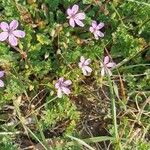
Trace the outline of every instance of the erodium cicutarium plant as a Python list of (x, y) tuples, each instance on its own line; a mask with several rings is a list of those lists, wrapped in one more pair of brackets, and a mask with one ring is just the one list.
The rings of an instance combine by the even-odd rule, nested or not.
[(79, 6), (77, 5), (73, 5), (73, 7), (72, 8), (68, 8), (67, 11), (68, 17), (66, 18), (70, 20), (69, 21), (70, 26), (75, 27), (75, 23), (76, 24), (81, 27), (84, 27), (84, 25), (82, 21), (85, 19), (85, 13), (81, 12), (79, 12)]
[(17, 46), (18, 44), (18, 38), (24, 38), (25, 36), (25, 32), (21, 30), (17, 30), (17, 28), (19, 24), (17, 20), (14, 20), (9, 23), (11, 24), (5, 23), (7, 22), (2, 22), (0, 23), (0, 27), (2, 31), (0, 34), (0, 41), (8, 41), (9, 44), (13, 46)]
[(64, 94), (69, 95), (71, 92), (69, 88), (72, 83), (71, 80), (64, 80), (64, 77), (60, 77), (62, 78), (59, 78), (57, 82), (55, 83), (55, 87), (57, 90), (57, 95), (60, 99), (63, 95)]

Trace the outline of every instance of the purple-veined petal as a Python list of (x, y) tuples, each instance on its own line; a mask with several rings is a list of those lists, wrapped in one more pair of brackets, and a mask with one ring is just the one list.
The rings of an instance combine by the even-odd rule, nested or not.
[(18, 44), (18, 39), (12, 34), (8, 36), (10, 37), (8, 38), (9, 42), (12, 46), (17, 46)]
[(104, 34), (100, 31), (96, 31), (96, 34), (100, 37), (104, 37)]
[(104, 59), (104, 63), (105, 65), (109, 63), (109, 56), (106, 56)]
[(12, 32), (16, 37), (21, 38), (25, 37), (25, 32), (20, 30), (16, 30)]
[(4, 87), (4, 83), (1, 79), (0, 82), (0, 87)]
[(4, 76), (4, 71), (0, 71), (0, 78)]
[(83, 22), (78, 19), (74, 19), (77, 25), (81, 26), (79, 27), (84, 27), (84, 26)]
[(1, 32), (0, 35), (0, 41), (5, 41), (8, 37), (8, 32)]
[(60, 88), (57, 90), (57, 94), (58, 98), (62, 98), (62, 94), (63, 96), (62, 91)]
[(63, 82), (64, 81), (64, 77), (60, 77), (58, 81), (61, 82)]
[(75, 15), (75, 19), (77, 19), (81, 20), (85, 19), (85, 14), (83, 13), (79, 13)]
[(92, 27), (95, 28), (97, 27), (97, 22), (96, 21), (92, 21)]
[(73, 5), (72, 9), (72, 13), (75, 14), (78, 12), (79, 8), (79, 6), (75, 4), (76, 5)]
[(92, 34), (94, 32), (94, 28), (92, 27), (90, 27), (89, 30)]
[(63, 87), (62, 86), (62, 91), (67, 95), (69, 95), (71, 92), (69, 88)]
[(83, 68), (89, 73), (93, 72), (92, 71), (92, 69), (88, 66), (84, 66)]
[(104, 23), (99, 23), (97, 27), (98, 30), (104, 27)]
[(86, 61), (85, 59), (84, 65), (89, 65), (91, 63), (91, 59), (87, 59)]
[(116, 64), (113, 62), (111, 62), (106, 65), (109, 69), (110, 68), (115, 67)]
[(56, 81), (55, 86), (56, 89), (60, 88), (60, 86), (59, 82), (57, 82)]
[(18, 21), (17, 20), (13, 20), (13, 22), (12, 20), (9, 26), (9, 27), (12, 31), (16, 29), (17, 29), (18, 25)]
[(71, 80), (68, 80), (64, 81), (64, 83), (67, 87), (68, 86), (72, 84), (72, 81)]
[(2, 30), (7, 32), (9, 29), (9, 25), (5, 22), (1, 22), (0, 26)]
[(69, 21), (70, 26), (75, 27), (75, 23), (73, 18), (70, 18)]
[(89, 73), (85, 70), (87, 69), (82, 68), (83, 75), (87, 76), (88, 74)]
[(68, 17), (69, 16), (71, 16), (72, 15), (72, 11), (69, 7), (67, 10)]
[(104, 76), (105, 74), (105, 70), (104, 66), (101, 70), (101, 76)]

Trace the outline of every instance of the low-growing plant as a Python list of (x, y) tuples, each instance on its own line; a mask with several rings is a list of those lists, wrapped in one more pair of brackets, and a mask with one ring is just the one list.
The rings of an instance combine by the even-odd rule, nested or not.
[(131, 149), (138, 149), (149, 150), (150, 146), (149, 142), (150, 120), (149, 112), (150, 96), (149, 85), (150, 81), (149, 32), (150, 10), (149, 12), (150, 4), (146, 1), (128, 0), (124, 1), (114, 0), (84, 0), (80, 1), (76, 0), (6, 0), (0, 0), (0, 91), (0, 132), (1, 138), (0, 149), (4, 150), (19, 149), (51, 149), (64, 150), (89, 149), (93, 150), (106, 149), (126, 150)]

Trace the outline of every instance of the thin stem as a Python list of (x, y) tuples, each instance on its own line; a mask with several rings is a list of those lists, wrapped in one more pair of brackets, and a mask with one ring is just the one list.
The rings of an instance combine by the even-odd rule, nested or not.
[(27, 127), (27, 129), (38, 142), (42, 145), (45, 150), (48, 150), (45, 146), (34, 133)]
[(112, 7), (118, 16), (121, 23), (125, 28), (130, 28), (126, 26), (123, 21), (119, 13), (113, 4), (112, 2)]
[[(57, 96), (55, 97), (49, 101), (45, 103), (36, 109), (34, 110), (26, 116), (25, 115), (25, 119), (29, 117), (30, 116), (35, 113), (46, 105), (58, 98)], [(19, 125), (19, 122), (18, 123)]]
[(46, 139), (44, 135), (38, 120), (36, 115), (34, 113), (34, 115), (38, 128), (39, 129), (42, 140), (45, 145), (47, 149), (47, 150), (51, 150), (51, 148), (49, 148), (48, 143), (47, 145)]
[(19, 131), (15, 131), (17, 132), (0, 132), (0, 135), (14, 135), (22, 133)]
[(116, 141), (119, 147), (119, 149), (122, 149), (121, 143), (119, 142), (118, 129), (117, 121), (116, 108), (115, 100), (114, 93), (113, 82), (112, 82), (110, 77), (108, 74), (108, 79), (110, 86), (110, 95), (111, 99), (112, 111), (113, 122), (114, 128), (114, 133)]
[(115, 68), (118, 68), (125, 64), (137, 55), (145, 50), (149, 47), (150, 47), (150, 45), (146, 45), (143, 49), (136, 52), (132, 54), (128, 57), (123, 60), (123, 61), (118, 64), (117, 64)]
[(125, 0), (127, 1), (136, 3), (141, 5), (142, 4), (143, 5), (150, 6), (150, 4), (149, 3), (141, 2), (134, 0)]

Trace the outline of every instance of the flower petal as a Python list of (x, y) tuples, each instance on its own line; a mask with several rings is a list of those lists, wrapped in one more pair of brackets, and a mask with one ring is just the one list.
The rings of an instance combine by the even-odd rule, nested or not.
[(62, 94), (63, 96), (62, 91), (60, 88), (57, 90), (57, 94), (58, 98), (62, 98)]
[(0, 26), (3, 31), (8, 31), (9, 29), (9, 25), (5, 22), (1, 22)]
[(77, 19), (81, 20), (85, 19), (85, 14), (83, 13), (79, 13), (75, 15), (75, 19)]
[(104, 27), (104, 23), (99, 23), (97, 27), (98, 30)]
[(67, 95), (69, 95), (71, 92), (69, 88), (63, 87), (62, 86), (62, 91)]
[(0, 41), (5, 41), (8, 37), (8, 32), (4, 32), (0, 33)]
[(105, 65), (109, 63), (109, 56), (106, 56), (104, 59), (104, 63)]
[(75, 27), (75, 23), (73, 18), (70, 18), (69, 21), (70, 26)]
[(17, 20), (13, 20), (12, 22), (11, 20), (10, 26), (9, 26), (11, 30), (13, 30), (17, 29), (18, 25), (18, 21)]
[(69, 7), (67, 10), (68, 17), (69, 16), (71, 16), (72, 15), (72, 11)]
[(16, 30), (12, 32), (16, 37), (21, 38), (25, 37), (25, 32), (20, 30)]
[(60, 79), (57, 81), (62, 82), (64, 81), (64, 77), (60, 77), (62, 78), (58, 78)]
[(4, 87), (4, 83), (1, 79), (0, 82), (0, 87)]
[(79, 8), (79, 6), (75, 4), (76, 5), (73, 5), (72, 9), (72, 13), (75, 14), (78, 12)]
[(68, 86), (72, 84), (72, 81), (71, 80), (67, 80), (63, 83), (67, 86)]
[(81, 56), (80, 58), (80, 62), (84, 63), (85, 61), (85, 60), (84, 56)]
[(0, 71), (0, 78), (4, 76), (4, 71)]
[(96, 34), (100, 37), (104, 37), (104, 34), (100, 31), (96, 31)]
[(92, 27), (90, 27), (89, 30), (92, 34), (94, 32), (94, 28)]
[(83, 64), (84, 63), (80, 62), (78, 64), (79, 68), (82, 68)]
[(59, 82), (57, 82), (56, 81), (55, 86), (56, 89), (60, 88), (60, 86)]
[(85, 65), (89, 65), (91, 63), (91, 59), (87, 59), (84, 64)]
[(92, 27), (95, 28), (97, 27), (97, 22), (96, 21), (92, 21)]
[(84, 67), (82, 69), (83, 75), (87, 76), (88, 74), (88, 73)]
[(17, 46), (18, 45), (18, 41), (16, 37), (12, 34), (8, 36), (10, 37), (8, 38), (9, 42), (12, 46)]
[(77, 25), (81, 26), (79, 27), (84, 27), (84, 26), (83, 22), (78, 19), (74, 19)]
[(99, 38), (99, 36), (95, 33), (94, 32), (94, 36), (97, 41)]
[(89, 73), (93, 72), (92, 71), (92, 69), (88, 66), (84, 66), (84, 69)]
[(105, 74), (105, 68), (102, 68), (101, 71), (101, 76), (103, 77)]
[(113, 62), (111, 62), (106, 65), (109, 69), (110, 68), (115, 67), (116, 64)]

